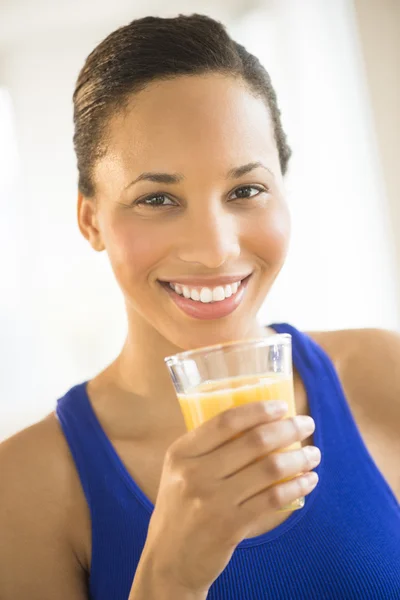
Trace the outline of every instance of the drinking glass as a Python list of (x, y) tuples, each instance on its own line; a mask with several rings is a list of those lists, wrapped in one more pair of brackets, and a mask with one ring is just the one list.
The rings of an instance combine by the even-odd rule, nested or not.
[[(226, 343), (187, 351), (165, 358), (175, 389), (187, 429), (192, 430), (225, 410), (252, 402), (280, 400), (286, 401), (289, 408), (284, 418), (294, 417), (296, 413), (293, 382), (291, 334), (277, 334), (270, 337)], [(292, 511), (304, 507), (304, 498), (301, 497), (279, 511)], [(301, 448), (301, 442), (296, 442), (288, 447), (277, 452)]]

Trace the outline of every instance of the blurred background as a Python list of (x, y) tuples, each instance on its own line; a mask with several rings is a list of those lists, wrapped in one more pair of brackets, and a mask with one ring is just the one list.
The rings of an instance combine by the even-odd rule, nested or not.
[(54, 407), (56, 400), (75, 384), (92, 377), (114, 358), (122, 346), (126, 327), (122, 299), (104, 254), (94, 253), (80, 235), (76, 222), (77, 175), (72, 143), (72, 95), (76, 77), (87, 55), (109, 32), (135, 18), (151, 14), (163, 16), (201, 12), (224, 21), (232, 35), (259, 58), (270, 73), (276, 89), (293, 154), (286, 185), (293, 221), (293, 236), (287, 264), (259, 316), (265, 324), (285, 320), (304, 330), (373, 327), (400, 329), (400, 167), (398, 156), (400, 129), (400, 0), (198, 0), (135, 0), (0, 0), (0, 440), (48, 414)]

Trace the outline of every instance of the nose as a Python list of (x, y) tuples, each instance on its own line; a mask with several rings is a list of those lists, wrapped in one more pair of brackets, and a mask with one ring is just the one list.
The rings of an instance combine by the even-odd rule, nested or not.
[(217, 269), (238, 257), (241, 254), (238, 223), (235, 216), (221, 210), (214, 210), (212, 211), (202, 211), (201, 215), (198, 211), (189, 217), (182, 223), (184, 231), (178, 245), (178, 254), (180, 261), (199, 264), (209, 269)]

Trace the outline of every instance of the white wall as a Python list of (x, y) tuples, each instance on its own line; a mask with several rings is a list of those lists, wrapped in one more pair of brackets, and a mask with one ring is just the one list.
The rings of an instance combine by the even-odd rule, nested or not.
[[(123, 303), (104, 255), (93, 253), (79, 235), (75, 220), (76, 188), (75, 160), (72, 149), (72, 92), (77, 73), (89, 51), (112, 29), (141, 13), (154, 12), (141, 6), (132, 14), (125, 2), (114, 2), (111, 16), (108, 3), (97, 2), (92, 21), (89, 1), (81, 3), (80, 22), (68, 22), (63, 15), (46, 11), (36, 1), (35, 27), (27, 28), (27, 21), (15, 15), (29, 4), (20, 0), (9, 6), (8, 26), (0, 25), (0, 85), (10, 91), (13, 103), (20, 161), (20, 176), (1, 188), (1, 208), (9, 233), (1, 242), (4, 299), (0, 303), (2, 375), (0, 381), (0, 439), (51, 411), (57, 398), (74, 384), (92, 376), (114, 357), (123, 341), (125, 322)], [(350, 0), (287, 0), (264, 3), (264, 8), (244, 11), (240, 2), (213, 4), (197, 3), (169, 5), (168, 12), (207, 12), (228, 22), (233, 33), (259, 56), (271, 73), (278, 93), (294, 154), (287, 183), (294, 224), (293, 242), (288, 262), (260, 317), (267, 322), (287, 320), (302, 328), (319, 329), (365, 326), (397, 327), (399, 316), (396, 309), (395, 276), (387, 211)], [(1, 178), (7, 170), (3, 156)], [(3, 138), (0, 133), (0, 157)]]

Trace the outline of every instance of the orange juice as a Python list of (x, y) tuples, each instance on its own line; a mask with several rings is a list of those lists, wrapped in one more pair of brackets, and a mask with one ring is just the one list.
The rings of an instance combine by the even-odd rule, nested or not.
[[(253, 402), (262, 401), (282, 400), (287, 402), (289, 409), (284, 418), (295, 416), (296, 412), (294, 397), (293, 381), (291, 376), (272, 373), (264, 375), (242, 376), (202, 383), (190, 393), (177, 395), (188, 431), (193, 429), (222, 412), (231, 408)], [(280, 511), (294, 510), (303, 507), (305, 499), (299, 499)], [(301, 442), (296, 442), (281, 451), (301, 448)]]
[[(178, 398), (187, 429), (191, 430), (222, 412), (234, 407), (258, 401), (281, 400), (286, 401), (290, 408), (284, 417), (291, 417), (296, 415), (294, 396), (293, 381), (291, 376), (272, 373), (264, 375), (242, 376), (202, 383), (189, 394), (179, 394)], [(296, 442), (289, 449), (301, 447), (300, 442)]]

